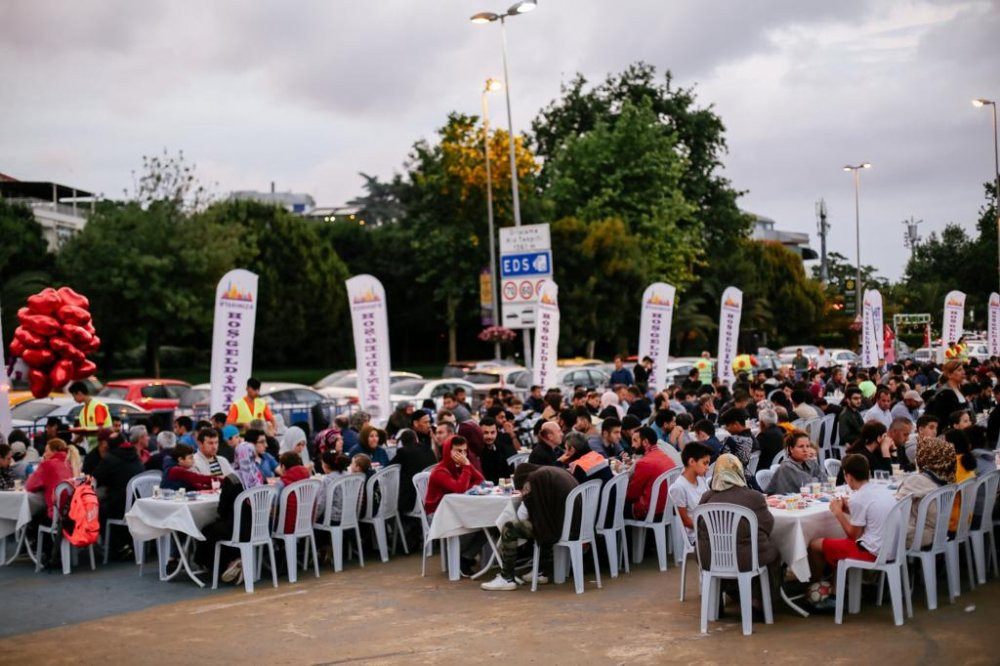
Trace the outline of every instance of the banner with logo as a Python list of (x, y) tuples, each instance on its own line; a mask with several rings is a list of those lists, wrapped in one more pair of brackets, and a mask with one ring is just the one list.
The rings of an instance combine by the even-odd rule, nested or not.
[(234, 269), (225, 274), (217, 285), (215, 300), (211, 370), (211, 398), (210, 402), (212, 413), (227, 411), (232, 403), (244, 395), (247, 379), (251, 376), (252, 368), (258, 281), (258, 275), (243, 269)]
[(990, 294), (988, 305), (988, 352), (990, 356), (1000, 356), (1000, 293), (994, 292)]
[(668, 355), (676, 290), (674, 286), (661, 282), (657, 282), (648, 286), (642, 296), (642, 303), (638, 355), (640, 362), (645, 355), (653, 359), (653, 366), (649, 374), (648, 383), (650, 388), (658, 391), (666, 386), (667, 380), (665, 369), (669, 359)]
[(945, 300), (942, 330), (942, 342), (945, 347), (952, 345), (963, 335), (964, 329), (964, 310), (966, 294), (956, 290), (948, 293)]
[(349, 279), (345, 282), (351, 312), (357, 368), (357, 384), (361, 408), (372, 416), (372, 421), (385, 422), (391, 413), (390, 396), (390, 358), (386, 300), (384, 288), (378, 279), (370, 275), (362, 274)]
[(9, 393), (11, 388), (7, 365), (4, 356), (2, 326), (0, 326), (0, 434), (5, 442), (12, 429), (11, 411), (9, 399)]
[(538, 293), (538, 300), (535, 330), (536, 336), (533, 358), (534, 383), (547, 389), (557, 386), (557, 368), (560, 314), (558, 304), (558, 285), (554, 282), (545, 278), (541, 283)]
[(882, 324), (875, 319), (881, 316), (881, 297), (878, 290), (864, 290), (862, 304), (862, 346), (861, 363), (864, 368), (878, 367), (879, 363), (880, 349), (882, 341)]
[(730, 384), (736, 380), (732, 364), (737, 352), (739, 336), (739, 328), (742, 309), (742, 291), (734, 287), (729, 287), (723, 292), (720, 308), (719, 334), (717, 363), (719, 379)]

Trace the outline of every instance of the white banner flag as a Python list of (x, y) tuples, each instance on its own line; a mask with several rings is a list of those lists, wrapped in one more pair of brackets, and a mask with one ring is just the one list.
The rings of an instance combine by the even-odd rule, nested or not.
[(642, 303), (638, 355), (640, 363), (644, 356), (652, 358), (653, 366), (649, 374), (648, 382), (649, 388), (658, 391), (665, 387), (667, 383), (665, 368), (669, 360), (668, 356), (675, 296), (676, 291), (674, 286), (661, 282), (657, 282), (648, 286), (642, 296)]
[(1000, 356), (1000, 294), (994, 292), (990, 294), (988, 305), (988, 352), (990, 356)]
[(732, 364), (736, 355), (739, 337), (739, 330), (742, 307), (742, 291), (734, 287), (728, 287), (723, 293), (720, 310), (719, 334), (717, 364), (719, 378), (724, 382), (731, 384), (736, 380)]
[(0, 327), (0, 434), (5, 442), (12, 429), (11, 412), (9, 398), (9, 394), (11, 387), (2, 342), (3, 338), (2, 333), (2, 327)]
[(556, 381), (560, 316), (558, 304), (558, 287), (556, 283), (550, 280), (543, 280), (539, 290), (535, 331), (536, 335), (534, 354), (534, 383), (541, 386), (543, 390), (556, 387)]
[(234, 401), (243, 396), (247, 380), (252, 374), (253, 352), (258, 281), (258, 275), (243, 269), (234, 269), (225, 274), (217, 285), (215, 301), (211, 366), (211, 413), (226, 412)]
[(862, 321), (862, 353), (861, 364), (865, 369), (879, 366), (879, 350), (882, 346), (881, 303), (881, 296), (877, 290), (865, 290), (863, 294)]
[(357, 384), (361, 408), (370, 414), (373, 421), (384, 423), (391, 413), (390, 396), (390, 359), (386, 300), (384, 288), (379, 280), (371, 275), (363, 274), (346, 280), (347, 293), (351, 311), (357, 367)]
[(945, 300), (944, 311), (944, 316), (942, 328), (942, 343), (945, 348), (955, 343), (963, 335), (964, 329), (964, 309), (966, 297), (965, 293), (956, 290), (948, 293)]

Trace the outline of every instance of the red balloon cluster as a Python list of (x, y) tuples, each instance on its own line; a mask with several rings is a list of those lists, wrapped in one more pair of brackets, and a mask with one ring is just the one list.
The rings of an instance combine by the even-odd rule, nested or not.
[(50, 287), (28, 298), (27, 306), (19, 309), (17, 314), (20, 324), (15, 330), (9, 349), (12, 356), (22, 358), (29, 368), (29, 384), (32, 394), (37, 398), (46, 397), (53, 389), (58, 390), (69, 381), (89, 377), (96, 369), (96, 365), (86, 357), (100, 347), (100, 341), (92, 324), (88, 299), (68, 287), (56, 289)]

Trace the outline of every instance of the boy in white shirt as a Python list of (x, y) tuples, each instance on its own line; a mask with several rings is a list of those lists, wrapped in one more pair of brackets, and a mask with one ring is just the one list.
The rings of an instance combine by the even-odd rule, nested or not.
[(681, 453), (681, 458), (684, 465), (683, 472), (669, 488), (669, 495), (685, 528), (686, 534), (689, 544), (693, 545), (695, 541), (694, 525), (690, 515), (691, 511), (699, 504), (702, 496), (709, 488), (705, 477), (711, 460), (712, 450), (707, 446), (698, 442), (691, 442), (686, 445)]

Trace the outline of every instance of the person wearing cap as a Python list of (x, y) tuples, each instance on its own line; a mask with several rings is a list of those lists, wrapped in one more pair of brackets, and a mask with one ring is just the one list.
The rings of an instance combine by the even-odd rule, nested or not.
[(221, 430), (221, 435), (218, 450), (218, 454), (227, 460), (231, 463), (233, 462), (236, 448), (242, 440), (239, 428), (232, 424), (224, 426)]
[(419, 443), (429, 450), (433, 450), (433, 442), (431, 430), (431, 413), (425, 410), (421, 409), (413, 412), (411, 416), (410, 427), (416, 433)]
[[(753, 451), (757, 449), (757, 444), (746, 424), (748, 417), (746, 410), (734, 408), (721, 413), (719, 423), (730, 435), (723, 440), (720, 455), (727, 453), (734, 455), (740, 462), (745, 471), (747, 468)], [(747, 472), (747, 483), (752, 488), (756, 488), (756, 482)]]
[(893, 406), (890, 413), (893, 419), (900, 418), (908, 418), (914, 425), (921, 414), (921, 408), (923, 405), (923, 400), (918, 392), (914, 390), (909, 390), (904, 392), (902, 400)]
[(247, 381), (245, 396), (231, 404), (225, 422), (245, 429), (253, 419), (262, 419), (274, 425), (275, 419), (268, 405), (260, 395), (261, 381), (251, 376)]

